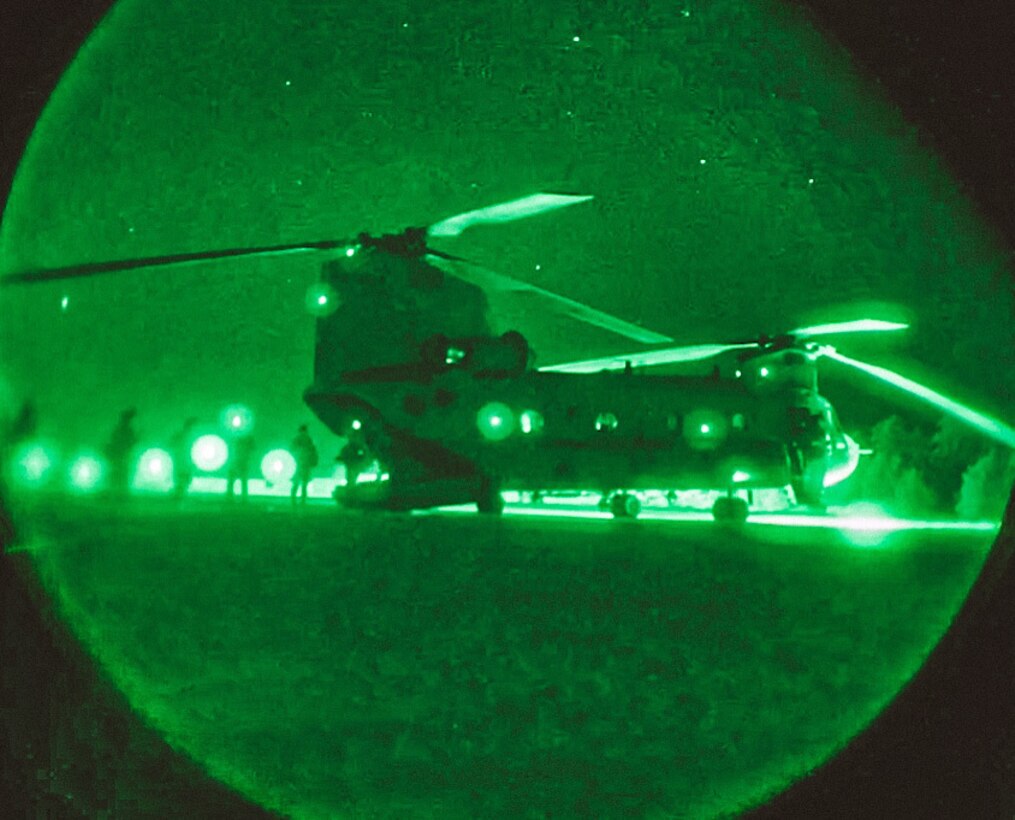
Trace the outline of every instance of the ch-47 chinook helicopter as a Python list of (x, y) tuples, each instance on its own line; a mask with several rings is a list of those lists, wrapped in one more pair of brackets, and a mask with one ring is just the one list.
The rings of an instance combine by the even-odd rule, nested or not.
[[(820, 506), (824, 489), (849, 477), (858, 465), (861, 448), (843, 429), (831, 404), (817, 390), (817, 360), (828, 356), (899, 385), (901, 376), (842, 356), (816, 339), (832, 334), (900, 330), (907, 325), (870, 319), (800, 328), (778, 336), (720, 344), (675, 346), (669, 337), (427, 246), (428, 239), (456, 236), (472, 225), (508, 222), (590, 200), (586, 197), (539, 193), (394, 234), (263, 247), (232, 249), (26, 271), (0, 278), (7, 285), (233, 258), (305, 253), (325, 255), (320, 280), (308, 294), (307, 306), (316, 317), (314, 380), (303, 399), (322, 422), (348, 444), (343, 451), (348, 483), (335, 496), (345, 504), (405, 509), (474, 502), (481, 512), (500, 513), (504, 489), (552, 491), (587, 487), (602, 490), (605, 503), (618, 518), (639, 514), (639, 490), (709, 488), (725, 491), (712, 508), (716, 520), (743, 521), (749, 512), (743, 490), (792, 486), (798, 502)], [(608, 357), (536, 367), (527, 339), (518, 331), (496, 332), (488, 315), (488, 293), (521, 292), (557, 315), (584, 322), (642, 345), (638, 350)], [(711, 359), (731, 362), (730, 372), (701, 376), (648, 374), (646, 368)], [(381, 465), (388, 480), (361, 483), (356, 479), (374, 462)], [(910, 381), (911, 392), (926, 398), (933, 392)], [(934, 392), (934, 403), (947, 409), (947, 399)]]

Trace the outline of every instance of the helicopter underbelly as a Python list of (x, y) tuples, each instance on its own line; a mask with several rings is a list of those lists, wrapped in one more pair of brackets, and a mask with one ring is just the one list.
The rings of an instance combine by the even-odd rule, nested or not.
[(729, 443), (725, 446), (706, 452), (696, 451), (683, 445), (681, 441), (646, 443), (621, 440), (606, 446), (589, 446), (588, 442), (548, 441), (539, 450), (484, 464), (486, 471), (501, 476), (505, 489), (529, 489), (535, 487), (547, 489), (603, 488), (650, 489), (684, 489), (742, 487), (781, 487), (791, 483), (790, 466), (784, 446), (780, 442), (759, 440)]

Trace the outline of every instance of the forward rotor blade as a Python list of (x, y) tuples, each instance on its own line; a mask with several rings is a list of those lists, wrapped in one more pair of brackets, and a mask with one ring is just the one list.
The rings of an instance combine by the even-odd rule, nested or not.
[(57, 268), (31, 270), (0, 276), (0, 286), (34, 283), (83, 277), (138, 269), (179, 266), (227, 258), (281, 256), (332, 250), (352, 244), (354, 240), (325, 240), (321, 241), (250, 248), (240, 248), (130, 259), (107, 262), (88, 263)]
[(429, 250), (426, 260), (451, 275), (473, 284), (489, 292), (522, 293), (530, 295), (542, 303), (543, 308), (550, 312), (589, 324), (646, 344), (671, 343), (671, 338), (573, 300), (494, 271), (460, 257), (437, 251)]
[(955, 418), (975, 428), (994, 440), (1009, 447), (1015, 448), (1015, 429), (994, 418), (974, 410), (929, 388), (888, 369), (843, 356), (833, 349), (824, 347), (820, 353), (831, 359), (860, 370), (898, 388), (902, 389), (934, 406)]
[(457, 236), (473, 225), (502, 223), (525, 218), (590, 200), (593, 196), (567, 195), (539, 193), (506, 202), (470, 211), (447, 218), (430, 226), (427, 232), (428, 237), (450, 237)]
[(789, 335), (797, 337), (810, 337), (835, 334), (857, 332), (879, 332), (901, 330), (908, 328), (908, 324), (872, 319), (861, 319), (852, 321), (824, 324), (801, 328), (791, 331)]
[(645, 367), (698, 361), (710, 358), (728, 351), (751, 347), (756, 347), (756, 343), (738, 343), (736, 344), (719, 344), (697, 345), (645, 350), (623, 355), (619, 355), (546, 366), (538, 369), (547, 372), (592, 373), (607, 370), (623, 369), (629, 364), (633, 367)]

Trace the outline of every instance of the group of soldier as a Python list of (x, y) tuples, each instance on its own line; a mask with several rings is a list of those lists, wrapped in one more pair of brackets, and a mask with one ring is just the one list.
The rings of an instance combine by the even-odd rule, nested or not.
[[(133, 459), (140, 441), (135, 428), (136, 409), (132, 407), (122, 411), (105, 445), (103, 453), (108, 466), (107, 490), (113, 495), (126, 495), (131, 487)], [(234, 498), (239, 483), (241, 499), (248, 498), (248, 484), (254, 464), (255, 442), (248, 425), (240, 429), (230, 431), (226, 463), (227, 497)], [(169, 440), (169, 450), (172, 461), (172, 492), (178, 499), (189, 493), (194, 474), (194, 468), (191, 451), (199, 418), (189, 416)], [(296, 464), (290, 495), (293, 504), (306, 502), (310, 480), (319, 460), (317, 448), (309, 433), (308, 426), (304, 424), (299, 426), (289, 448)], [(16, 446), (32, 439), (37, 430), (37, 413), (34, 403), (26, 401), (17, 415), (8, 423), (0, 436), (3, 446), (1, 455), (10, 455)]]

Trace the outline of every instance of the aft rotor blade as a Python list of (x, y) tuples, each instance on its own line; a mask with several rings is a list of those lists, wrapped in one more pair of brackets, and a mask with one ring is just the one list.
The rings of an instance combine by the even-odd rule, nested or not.
[(459, 214), (440, 221), (430, 226), (427, 232), (428, 237), (456, 237), (469, 227), (479, 224), (494, 224), (514, 221), (591, 200), (593, 195), (569, 195), (538, 193), (525, 197)]
[(891, 370), (847, 357), (830, 348), (822, 348), (821, 353), (826, 357), (852, 367), (880, 379), (886, 383), (901, 389), (927, 402), (960, 421), (978, 430), (994, 440), (1009, 447), (1015, 448), (1015, 429), (992, 417), (974, 410), (929, 388)]
[(87, 263), (65, 267), (29, 270), (0, 276), (0, 285), (12, 285), (44, 282), (141, 269), (179, 266), (229, 258), (282, 256), (331, 250), (352, 244), (355, 240), (324, 240), (319, 241), (249, 248), (240, 248), (139, 258), (106, 262)]
[(728, 351), (751, 347), (756, 347), (756, 343), (739, 343), (735, 344), (717, 344), (697, 345), (644, 350), (631, 353), (546, 366), (538, 369), (547, 372), (592, 373), (607, 370), (625, 369), (628, 365), (632, 367), (646, 367), (699, 361), (714, 357)]
[(548, 312), (556, 313), (646, 344), (654, 344), (672, 342), (672, 338), (632, 323), (579, 302), (489, 269), (460, 257), (430, 249), (427, 260), (451, 275), (473, 284), (488, 292), (519, 293), (529, 294), (539, 301)]
[(878, 332), (902, 330), (908, 328), (908, 324), (872, 319), (862, 319), (850, 321), (824, 324), (801, 328), (791, 331), (789, 335), (797, 337), (810, 337), (843, 333), (862, 332)]

